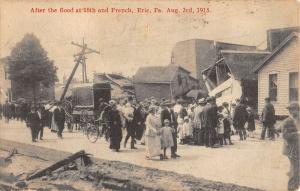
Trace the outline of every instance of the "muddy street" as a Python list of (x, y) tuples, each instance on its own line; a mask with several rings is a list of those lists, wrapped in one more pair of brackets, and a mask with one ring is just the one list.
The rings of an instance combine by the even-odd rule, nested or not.
[[(47, 175), (30, 181), (26, 181), (27, 176), (53, 163), (53, 161), (49, 161), (16, 153), (11, 157), (11, 161), (1, 165), (0, 185), (2, 190), (16, 190), (20, 189), (43, 190), (69, 190), (73, 191), (82, 190), (212, 190), (221, 190), (252, 191), (259, 190), (230, 184), (226, 184), (219, 182), (210, 181), (193, 177), (188, 175), (180, 175), (176, 173), (149, 168), (142, 167), (135, 165), (114, 161), (97, 160), (97, 164), (94, 164), (87, 167), (81, 166), (79, 163), (78, 168), (67, 169), (64, 167), (52, 172)], [(1, 150), (0, 155), (2, 160), (9, 152)]]

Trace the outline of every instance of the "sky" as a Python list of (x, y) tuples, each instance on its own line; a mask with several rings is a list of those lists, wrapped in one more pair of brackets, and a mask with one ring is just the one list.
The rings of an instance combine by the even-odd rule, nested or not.
[[(260, 50), (266, 48), (266, 30), (273, 28), (281, 28), (299, 25), (299, 2), (292, 0), (251, 0), (213, 1), (189, 0), (155, 0), (151, 1), (141, 0), (89, 1), (82, 0), (50, 1), (39, 1), (35, 0), (27, 1), (16, 1), (0, 0), (0, 57), (9, 56), (12, 49), (23, 38), (26, 33), (34, 33), (40, 40), (41, 44), (48, 53), (49, 58), (53, 60), (58, 69), (58, 76), (61, 81), (64, 75), (69, 76), (75, 64), (73, 55), (79, 52), (79, 48), (70, 43), (74, 42), (81, 43), (83, 38), (90, 48), (100, 51), (100, 55), (96, 54), (87, 54), (87, 69), (88, 79), (92, 79), (93, 72), (122, 73), (126, 76), (133, 76), (139, 67), (145, 66), (170, 65), (172, 49), (178, 41), (200, 38), (225, 42), (259, 46)], [(153, 13), (148, 14), (128, 13), (47, 13), (48, 8), (73, 8), (79, 8), (125, 8), (132, 8), (135, 12), (137, 8), (148, 8), (153, 11), (155, 7), (165, 11), (161, 14)], [(167, 8), (177, 8), (181, 11), (191, 6), (195, 12), (197, 8), (208, 8), (209, 12), (205, 14), (167, 13)], [(46, 8), (46, 13), (32, 13), (30, 8)], [(76, 73), (76, 77), (81, 79), (81, 66)]]

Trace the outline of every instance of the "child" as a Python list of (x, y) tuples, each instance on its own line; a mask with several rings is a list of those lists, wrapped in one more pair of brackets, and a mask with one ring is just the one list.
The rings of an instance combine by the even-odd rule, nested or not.
[(249, 133), (249, 137), (254, 138), (254, 134), (253, 133), (255, 130), (255, 117), (253, 113), (251, 108), (250, 107), (246, 107), (248, 108), (246, 109), (248, 113), (247, 124), (247, 130)]
[(220, 112), (218, 115), (218, 125), (217, 130), (219, 142), (222, 147), (223, 145), (223, 143), (226, 142), (224, 138), (224, 124), (223, 122), (224, 118), (222, 114)]
[(226, 102), (225, 102), (221, 105), (223, 105), (222, 115), (223, 115), (224, 134), (224, 144), (227, 145), (226, 139), (228, 139), (230, 145), (234, 145), (233, 144), (231, 141), (231, 136), (232, 132), (231, 125), (231, 117), (230, 112), (228, 106), (229, 108), (229, 104)]
[(184, 121), (182, 125), (183, 126), (180, 126), (179, 132), (179, 136), (181, 140), (181, 144), (185, 144), (188, 143), (188, 142), (191, 138), (193, 134), (193, 130), (192, 125), (190, 121), (188, 116), (186, 116), (184, 117)]
[(170, 148), (174, 146), (173, 138), (172, 134), (174, 130), (171, 126), (170, 128), (170, 123), (168, 119), (165, 119), (164, 122), (164, 127), (162, 127), (161, 141), (161, 145), (163, 149), (164, 154), (163, 157), (164, 159), (168, 159), (167, 155), (166, 157), (166, 152), (167, 148)]

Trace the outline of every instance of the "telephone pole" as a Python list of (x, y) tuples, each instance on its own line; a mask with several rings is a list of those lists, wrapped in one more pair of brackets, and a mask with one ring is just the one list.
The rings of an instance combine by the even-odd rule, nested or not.
[(72, 80), (77, 69), (80, 63), (81, 65), (82, 63), (82, 71), (83, 83), (86, 82), (87, 82), (86, 65), (86, 59), (87, 59), (85, 55), (93, 53), (100, 54), (100, 52), (98, 51), (87, 47), (87, 45), (84, 41), (84, 38), (82, 44), (74, 43), (76, 42), (71, 42), (72, 45), (76, 46), (81, 48), (81, 51), (78, 53), (74, 55), (75, 60), (74, 58), (75, 65), (70, 75), (66, 84), (63, 92), (60, 98), (60, 102), (61, 101), (63, 100), (66, 93)]

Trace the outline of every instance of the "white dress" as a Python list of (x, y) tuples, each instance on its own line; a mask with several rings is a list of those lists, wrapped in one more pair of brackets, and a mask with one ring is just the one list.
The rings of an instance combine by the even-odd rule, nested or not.
[(161, 147), (161, 139), (160, 134), (159, 136), (161, 130), (158, 122), (159, 118), (155, 115), (151, 114), (149, 114), (146, 119), (146, 123), (145, 121), (146, 127), (145, 135), (146, 151), (146, 156), (151, 157), (153, 157), (158, 156), (162, 154)]
[(203, 107), (201, 106), (197, 106), (194, 110), (194, 114), (193, 127), (197, 129), (201, 129), (201, 120), (200, 116), (203, 110)]

